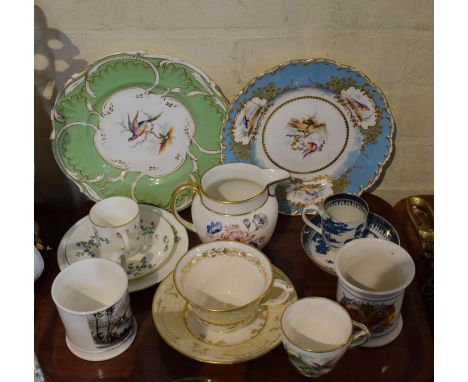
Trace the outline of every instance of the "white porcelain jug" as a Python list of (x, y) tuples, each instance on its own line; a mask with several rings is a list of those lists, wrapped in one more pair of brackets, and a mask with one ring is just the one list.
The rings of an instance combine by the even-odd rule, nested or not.
[[(278, 213), (278, 204), (275, 195), (275, 189), (278, 182), (289, 179), (290, 175), (287, 171), (276, 169), (262, 169), (254, 165), (241, 163), (231, 163), (217, 166), (207, 171), (201, 178), (199, 184), (188, 182), (177, 187), (173, 192), (170, 205), (172, 212), (180, 223), (190, 230), (197, 233), (202, 242), (210, 242), (216, 240), (227, 240), (240, 242), (263, 248), (272, 236), (276, 224)], [(177, 193), (190, 189), (196, 192), (191, 209), (193, 224), (180, 217), (175, 208)]]

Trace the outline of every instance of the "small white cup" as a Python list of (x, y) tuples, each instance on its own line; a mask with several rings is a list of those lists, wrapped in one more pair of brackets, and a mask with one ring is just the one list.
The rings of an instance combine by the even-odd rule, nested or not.
[(362, 238), (354, 240), (340, 248), (336, 254), (335, 267), (338, 278), (337, 299), (348, 311), (353, 319), (363, 323), (368, 327), (372, 335), (372, 340), (387, 335), (397, 327), (404, 295), (405, 289), (413, 280), (415, 273), (415, 266), (411, 257), (402, 247), (389, 241), (375, 238)]
[[(298, 300), (286, 308), (281, 319), (282, 342), (291, 362), (300, 373), (308, 377), (318, 377), (331, 371), (348, 349), (363, 344), (369, 340), (370, 334), (365, 325), (351, 320), (350, 316), (344, 308), (334, 301), (319, 297), (310, 297)], [(353, 334), (353, 327), (357, 327), (360, 330)]]
[(141, 241), (139, 240), (140, 222), (139, 208), (137, 203), (133, 200), (126, 197), (117, 196), (101, 200), (92, 207), (89, 214), (89, 218), (93, 226), (93, 228), (100, 242), (105, 242), (108, 244), (99, 246), (99, 257), (105, 258), (120, 263), (125, 270), (126, 268), (126, 259), (138, 252), (141, 246)]
[(125, 271), (114, 262), (102, 259), (95, 258), (81, 261), (72, 264), (59, 273), (52, 284), (51, 294), (65, 328), (66, 332), (66, 343), (71, 352), (80, 358), (92, 361), (98, 361), (112, 358), (124, 352), (131, 344), (135, 338), (137, 325), (131, 309), (128, 291), (128, 280)]

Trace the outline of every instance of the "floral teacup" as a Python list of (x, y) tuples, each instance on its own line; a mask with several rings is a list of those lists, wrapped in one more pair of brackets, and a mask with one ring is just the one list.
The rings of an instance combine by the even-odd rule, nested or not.
[[(369, 340), (370, 334), (365, 325), (351, 320), (350, 316), (344, 308), (333, 300), (317, 297), (310, 297), (298, 300), (287, 308), (283, 313), (281, 321), (282, 340), (285, 349), (291, 362), (300, 373), (308, 377), (318, 377), (331, 371), (348, 349), (363, 344)], [(353, 335), (353, 327), (360, 329)]]

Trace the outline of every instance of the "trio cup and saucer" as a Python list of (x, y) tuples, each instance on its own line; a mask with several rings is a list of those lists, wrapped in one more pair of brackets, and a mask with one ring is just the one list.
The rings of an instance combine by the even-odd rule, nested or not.
[(91, 209), (89, 215), (83, 218), (72, 226), (63, 237), (58, 247), (57, 258), (61, 270), (77, 262), (90, 258), (101, 258), (114, 261), (124, 269), (127, 275), (129, 282), (128, 288), (130, 292), (141, 290), (153, 285), (165, 278), (173, 269), (178, 260), (188, 250), (188, 236), (184, 227), (168, 212), (157, 207), (137, 203), (129, 198), (117, 196), (105, 199), (95, 204)]

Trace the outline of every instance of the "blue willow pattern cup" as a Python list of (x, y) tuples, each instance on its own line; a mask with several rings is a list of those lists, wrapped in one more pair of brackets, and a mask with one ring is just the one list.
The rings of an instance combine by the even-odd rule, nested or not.
[[(343, 193), (332, 195), (326, 198), (321, 209), (318, 205), (310, 205), (304, 208), (302, 212), (302, 217), (305, 223), (323, 236), (329, 246), (335, 248), (339, 248), (344, 244), (352, 240), (363, 237), (365, 231), (367, 227), (367, 221), (369, 208), (365, 200), (355, 195)], [(306, 215), (312, 212), (319, 214), (321, 218), (321, 225), (320, 227), (311, 222)]]

